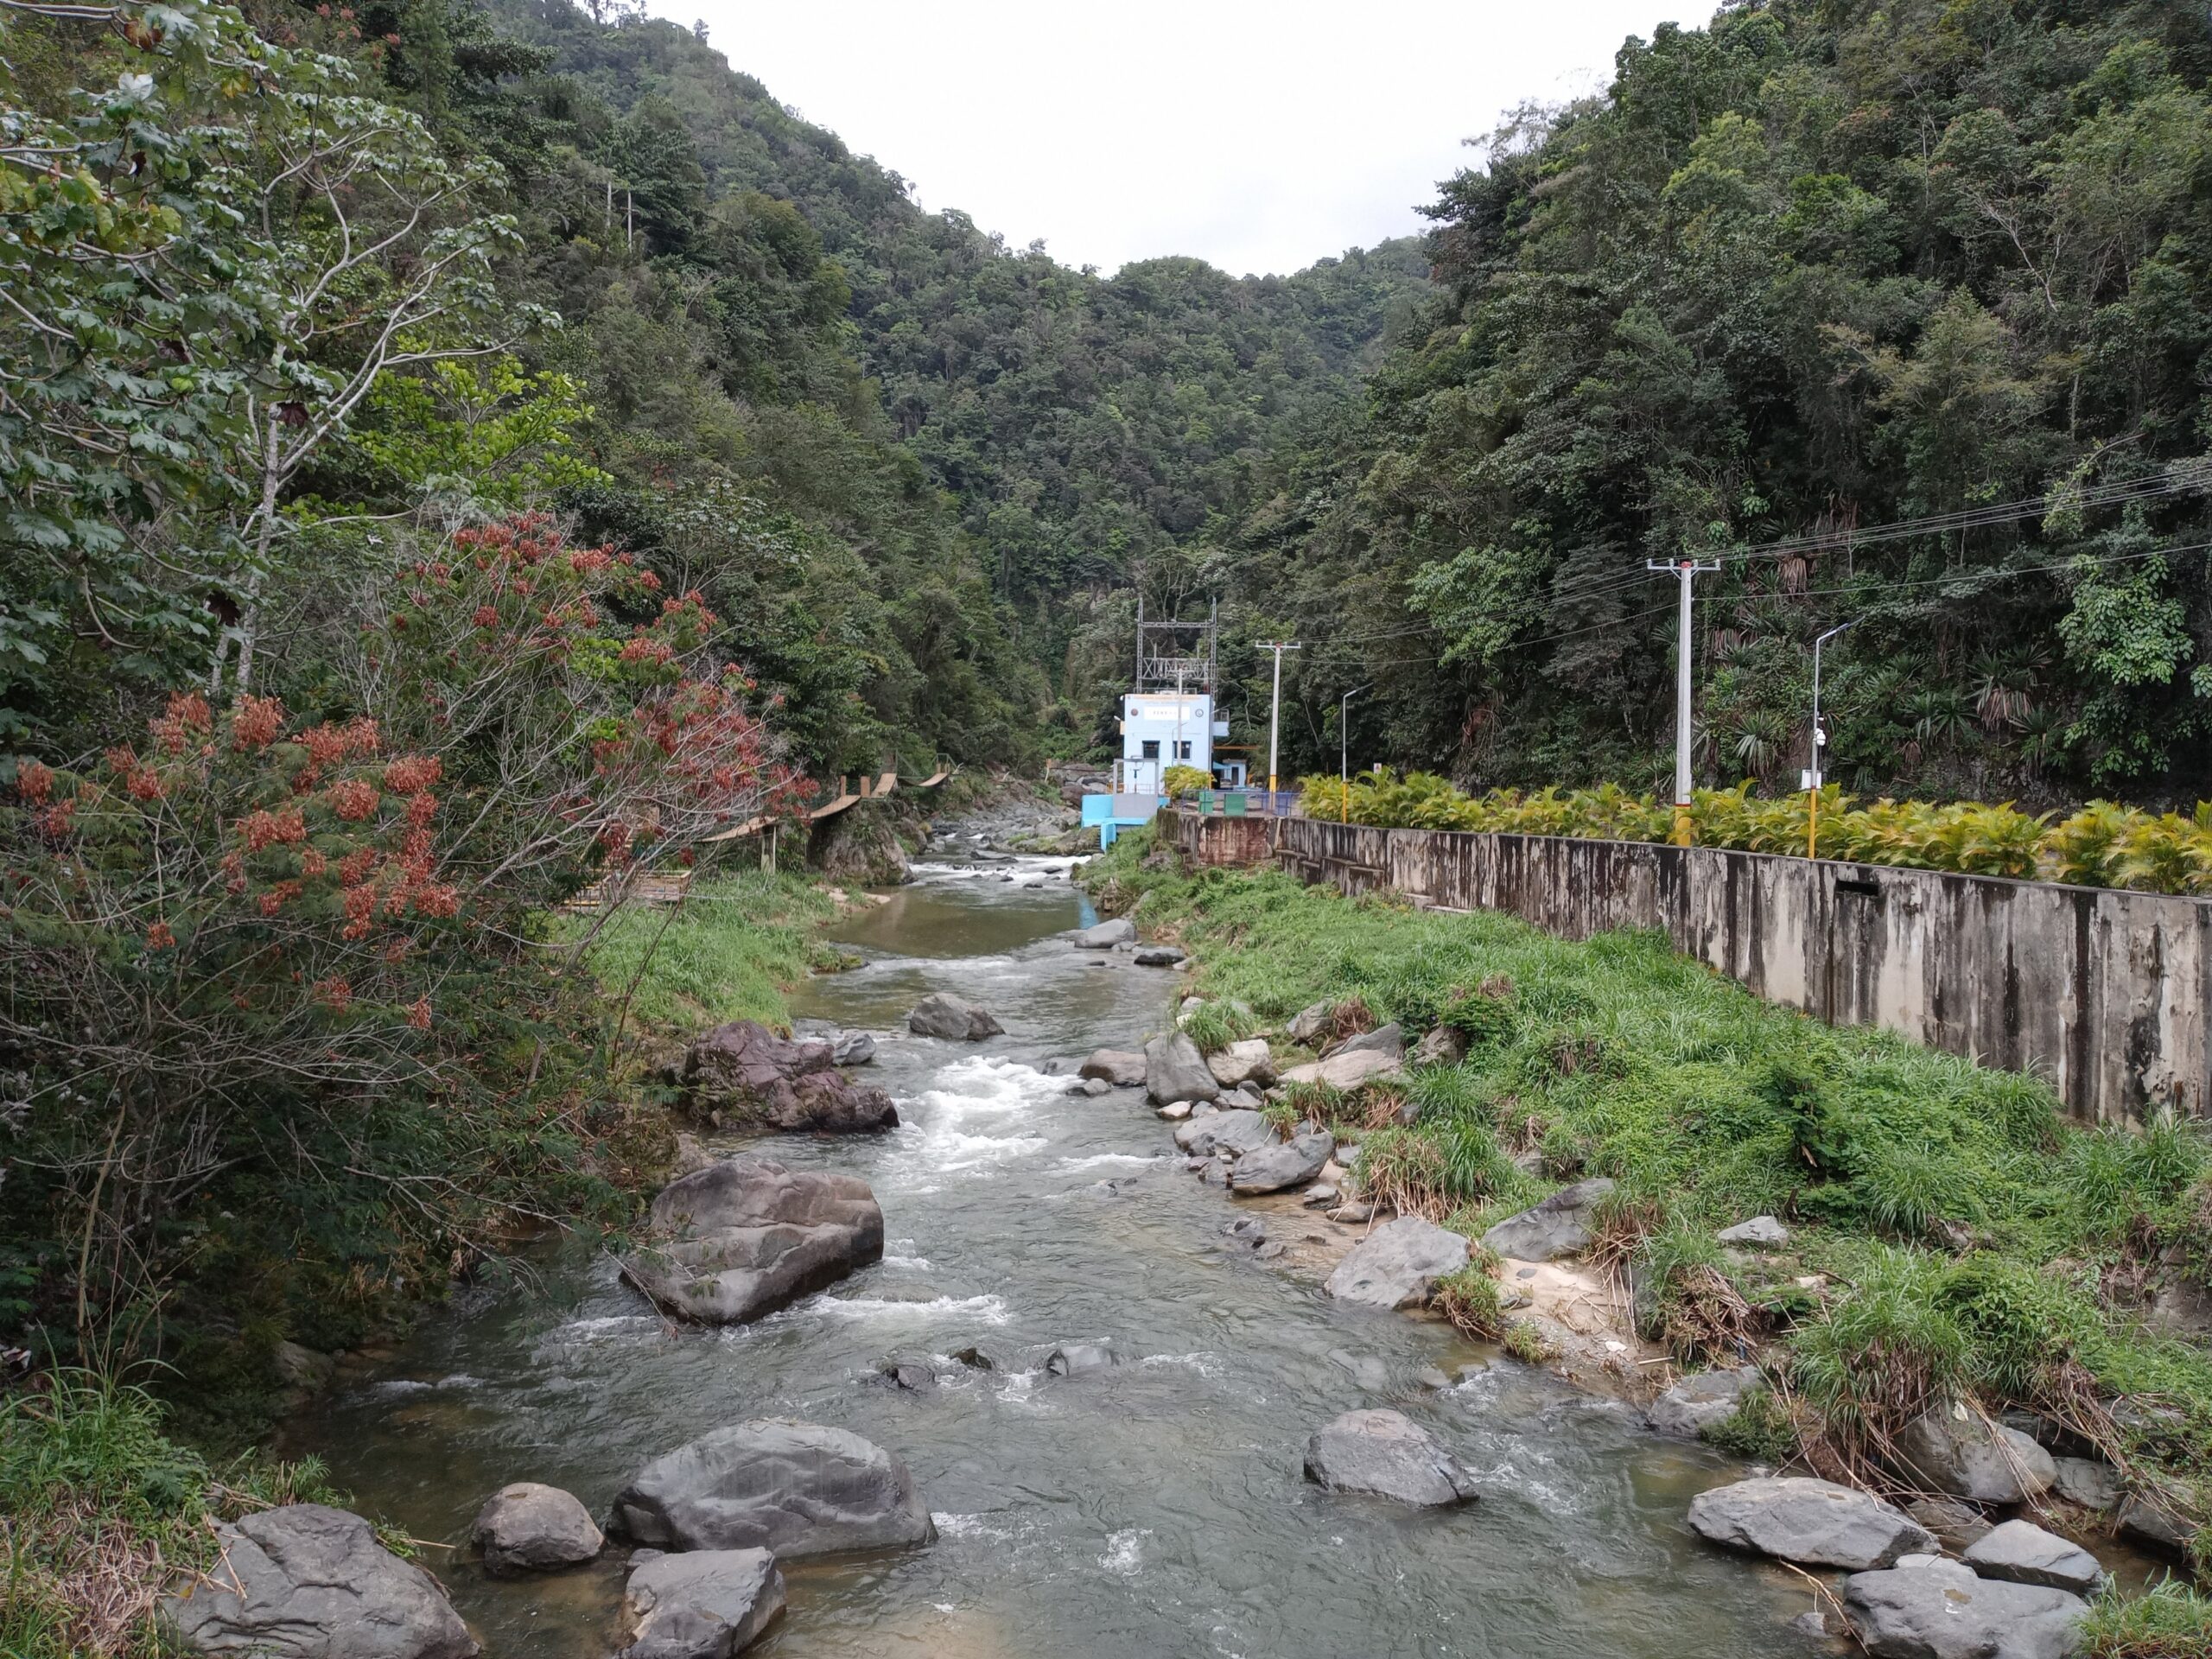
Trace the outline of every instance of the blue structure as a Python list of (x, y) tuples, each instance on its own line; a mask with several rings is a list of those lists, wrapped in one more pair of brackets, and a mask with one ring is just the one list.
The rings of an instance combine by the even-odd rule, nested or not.
[(1100, 832), (1102, 850), (1111, 847), (1120, 829), (1147, 824), (1166, 803), (1166, 796), (1142, 792), (1090, 795), (1082, 797), (1082, 825), (1085, 828), (1096, 827)]

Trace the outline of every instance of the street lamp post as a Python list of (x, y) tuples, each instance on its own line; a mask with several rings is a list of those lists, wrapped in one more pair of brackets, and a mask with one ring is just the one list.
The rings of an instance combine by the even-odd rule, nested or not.
[(1348, 707), (1351, 700), (1371, 689), (1370, 682), (1345, 693), (1340, 700), (1340, 823), (1348, 823)]
[(1815, 641), (1812, 706), (1808, 803), (1808, 858), (1817, 859), (1817, 820), (1820, 793), (1824, 780), (1823, 753), (1827, 740), (1821, 721), (1820, 696), (1821, 676), (1821, 652), (1825, 643), (1855, 625), (1855, 620), (1839, 625), (1819, 635)]

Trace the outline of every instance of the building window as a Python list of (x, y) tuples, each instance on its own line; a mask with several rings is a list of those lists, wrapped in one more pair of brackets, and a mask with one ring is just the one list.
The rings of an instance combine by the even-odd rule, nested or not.
[(1159, 740), (1143, 740), (1141, 744), (1141, 759), (1156, 760), (1160, 758), (1160, 745)]
[(1183, 740), (1177, 742), (1178, 759), (1186, 761), (1192, 758), (1192, 741)]

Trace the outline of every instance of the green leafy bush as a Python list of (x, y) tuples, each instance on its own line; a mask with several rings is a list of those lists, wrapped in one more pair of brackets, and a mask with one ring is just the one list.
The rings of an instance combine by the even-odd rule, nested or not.
[[(2192, 815), (2162, 814), (2097, 801), (2066, 819), (2023, 814), (2010, 804), (1879, 800), (1862, 807), (1833, 785), (1822, 791), (1817, 828), (1818, 855), (1852, 861), (2177, 893), (2212, 893), (2212, 802), (2200, 803)], [(1657, 842), (1672, 836), (1672, 808), (1649, 796), (1630, 796), (1611, 784), (1586, 790), (1497, 791), (1471, 798), (1434, 774), (1383, 771), (1357, 774), (1346, 787), (1335, 778), (1309, 778), (1300, 791), (1306, 816), (1368, 825)], [(1690, 815), (1694, 844), (1766, 853), (1803, 855), (1814, 832), (1806, 793), (1758, 798), (1748, 781), (1732, 789), (1695, 791)]]

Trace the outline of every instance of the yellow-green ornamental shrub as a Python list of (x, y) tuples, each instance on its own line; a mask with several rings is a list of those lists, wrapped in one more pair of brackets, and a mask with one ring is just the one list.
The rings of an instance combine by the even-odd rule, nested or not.
[[(2212, 893), (2212, 802), (2201, 803), (2192, 815), (2158, 814), (2099, 801), (2065, 818), (2023, 813), (2012, 804), (1881, 800), (1861, 806), (1836, 785), (1821, 791), (1817, 830), (1819, 856), (1857, 862), (2192, 895)], [(1307, 817), (1384, 828), (1419, 828), (1653, 842), (1669, 839), (1673, 816), (1669, 804), (1608, 785), (1585, 790), (1495, 791), (1471, 798), (1433, 773), (1358, 773), (1346, 785), (1333, 778), (1309, 778), (1301, 787), (1301, 809)], [(1691, 817), (1696, 845), (1802, 856), (1812, 832), (1806, 792), (1759, 798), (1748, 780), (1731, 789), (1700, 790), (1694, 794)]]

